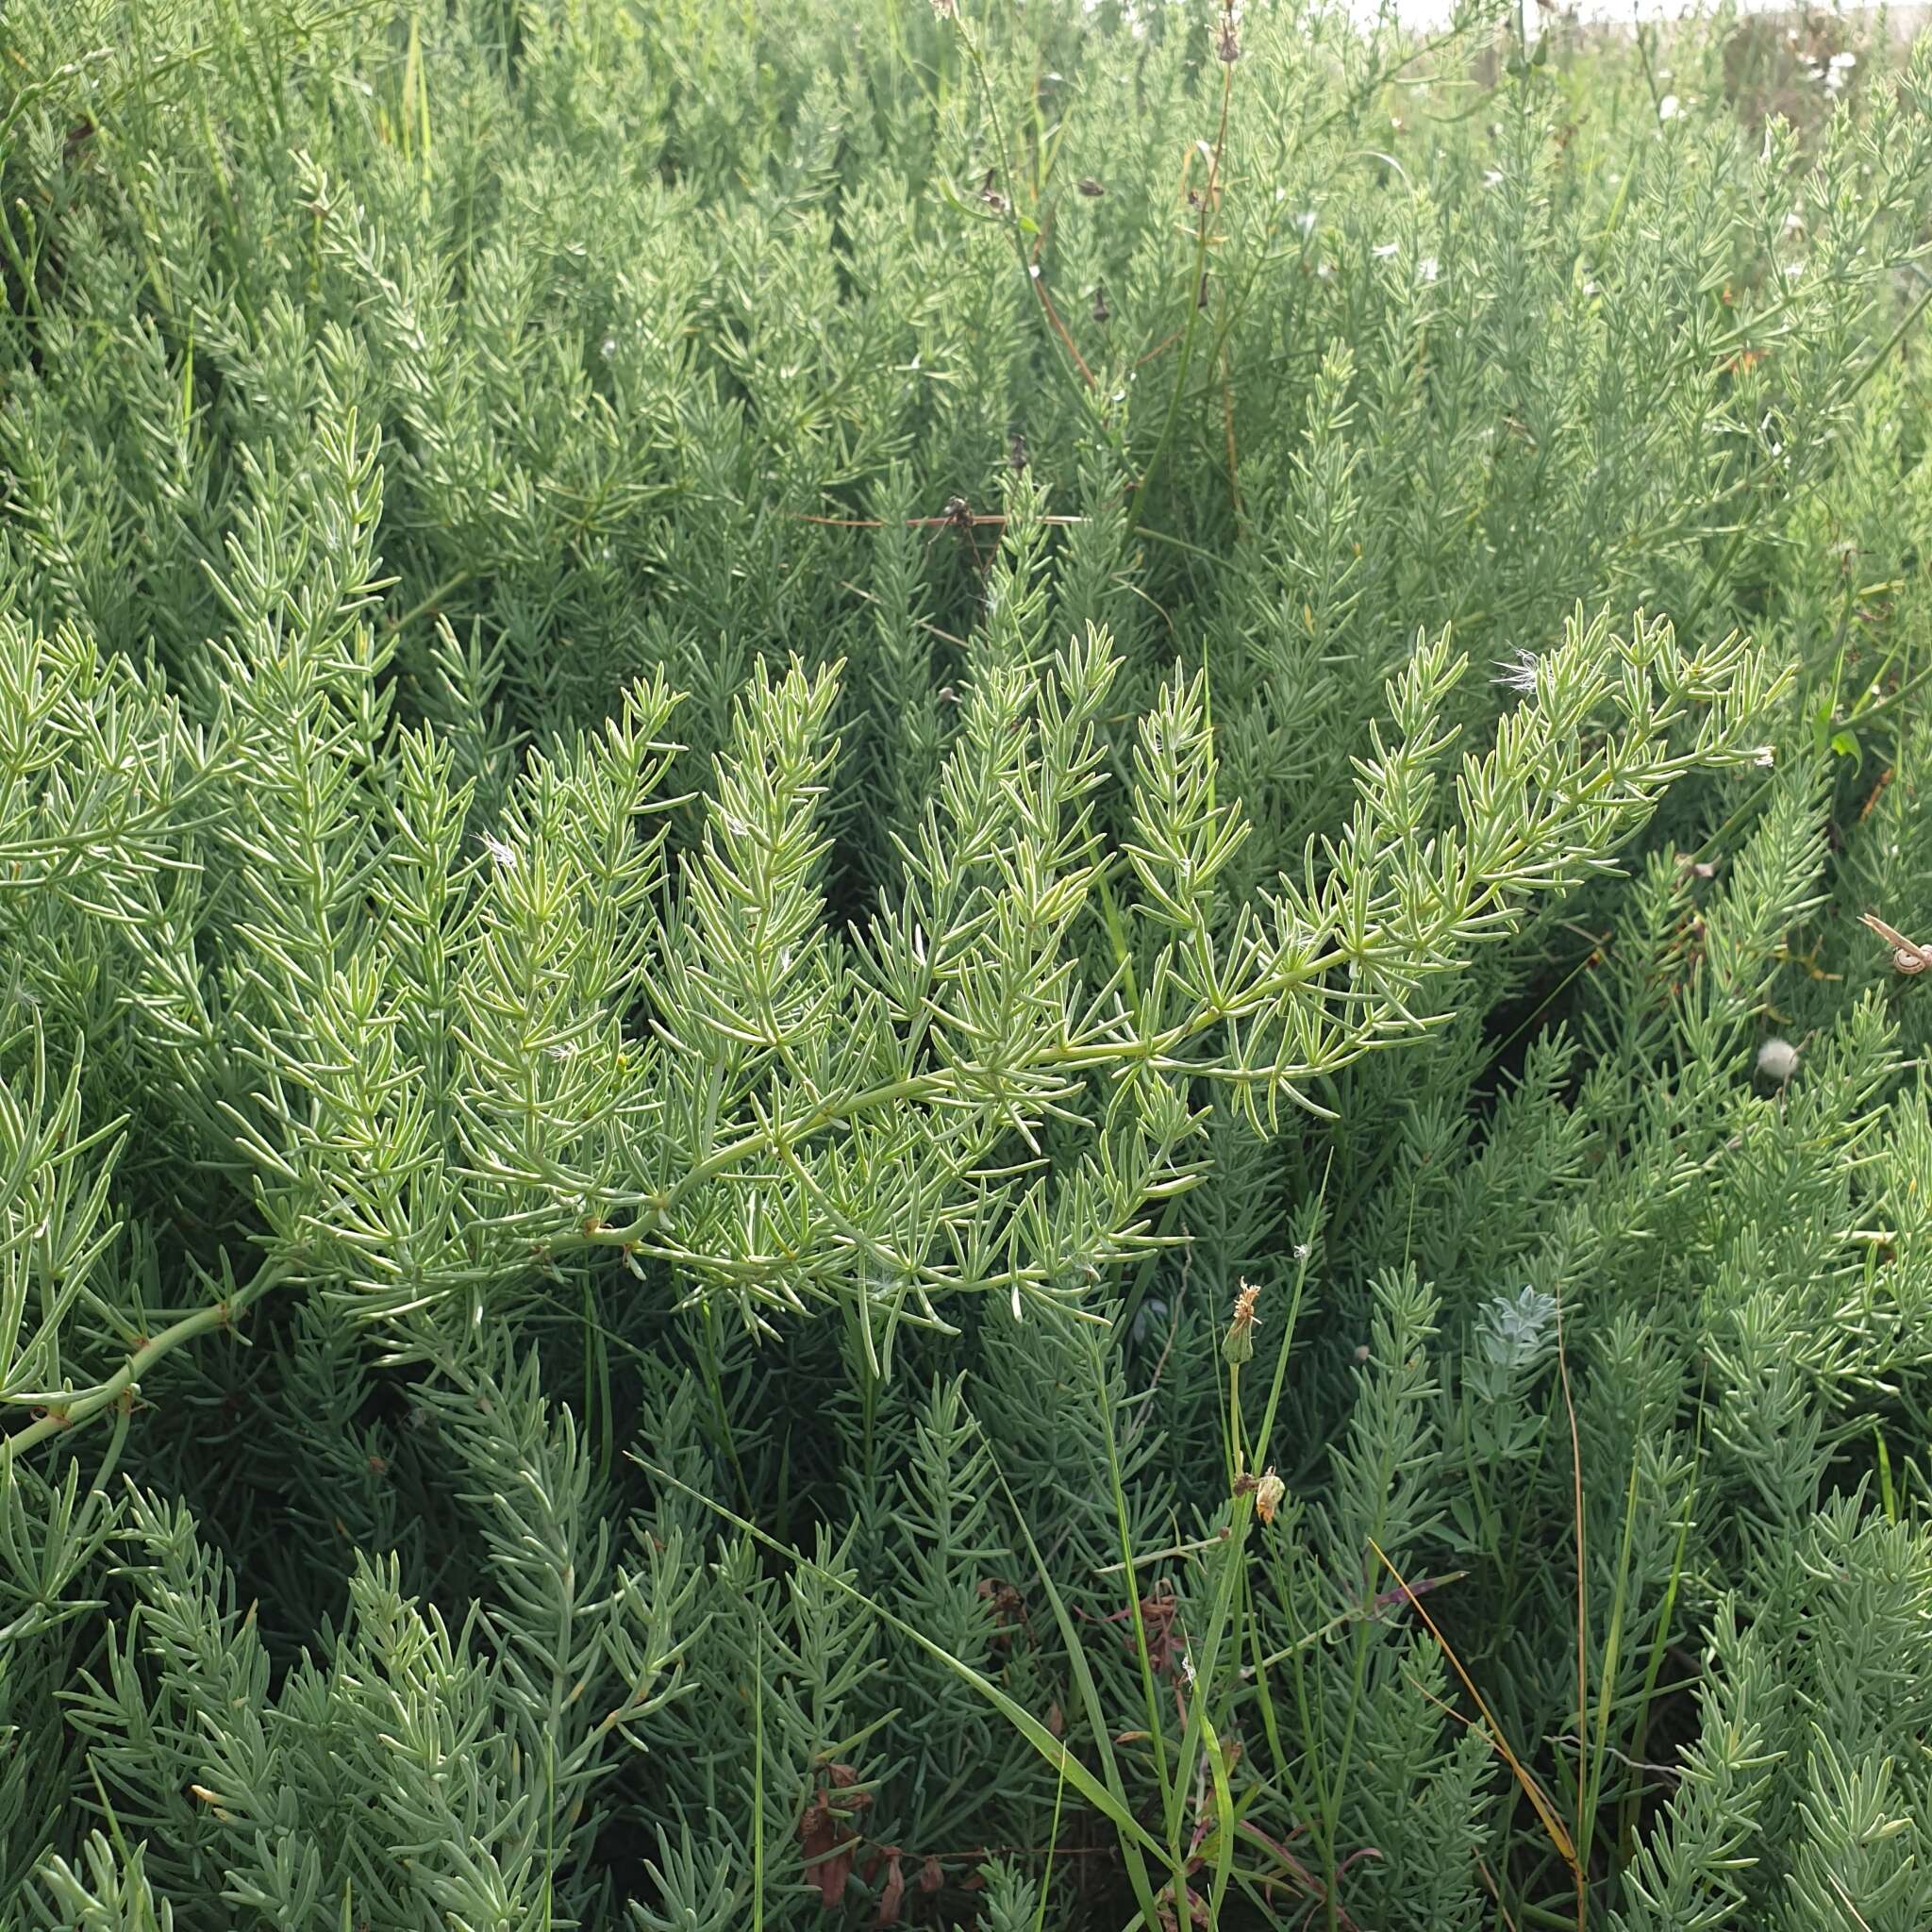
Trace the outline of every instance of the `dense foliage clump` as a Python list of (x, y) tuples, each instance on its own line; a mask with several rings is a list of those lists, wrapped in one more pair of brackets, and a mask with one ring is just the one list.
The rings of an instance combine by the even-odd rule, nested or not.
[(0, 1924), (128, 1928), (1326, 1927), (1924, 1928), (1932, 1922), (1932, 816), (1918, 762), (1932, 641), (1932, 383), (1917, 326), (1932, 291), (1932, 50), (1723, 20), (1600, 44), (1471, 11), (1431, 41), (1303, 5), (684, 5), (682, 0), (16, 0), (0, 40)]

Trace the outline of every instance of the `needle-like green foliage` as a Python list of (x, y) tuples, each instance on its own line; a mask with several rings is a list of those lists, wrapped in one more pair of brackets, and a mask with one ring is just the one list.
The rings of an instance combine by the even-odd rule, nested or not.
[(1932, 827), (1925, 786), (1932, 56), (1838, 24), (1712, 21), (1607, 39), (1467, 8), (1430, 40), (1306, 4), (690, 5), (681, 0), (17, 0), (0, 30), (0, 1924), (133, 1932), (808, 1927), (1788, 1928), (1920, 1932), (1932, 1919)]

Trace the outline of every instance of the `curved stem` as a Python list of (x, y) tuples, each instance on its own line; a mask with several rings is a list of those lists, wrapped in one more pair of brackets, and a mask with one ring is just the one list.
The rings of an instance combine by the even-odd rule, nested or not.
[[(951, 1069), (938, 1069), (826, 1099), (793, 1123), (771, 1123), (755, 1127), (699, 1159), (649, 1206), (647, 1219), (589, 1230), (585, 1238), (596, 1246), (640, 1246), (665, 1213), (689, 1191), (754, 1158), (801, 1143), (830, 1128), (899, 1102), (937, 1100), (959, 1090), (959, 1075)], [(1103, 1066), (1142, 1063), (1165, 1071), (1179, 1071), (1170, 1057), (1191, 1041), (1229, 1018), (1243, 1018), (1299, 986), (1346, 962), (1351, 956), (1340, 947), (1291, 967), (1276, 968), (1245, 990), (1238, 1002), (1212, 1004), (1146, 1041), (1088, 1040), (1052, 1047), (1028, 1062), (1026, 1072), (1059, 1070), (1084, 1072)]]
[(1189, 317), (1183, 332), (1175, 375), (1160, 434), (1147, 466), (1134, 491), (1127, 525), (1129, 536), (1138, 529), (1142, 511), (1174, 434), (1189, 373), (1202, 306), (1201, 300), (1209, 228), (1214, 213), (1214, 199), (1226, 135), (1233, 73), (1232, 63), (1224, 66), (1220, 119), (1197, 229)]
[(997, 104), (982, 54), (962, 15), (955, 15), (955, 25), (983, 95), (1006, 197), (1005, 222), (1021, 272), (1028, 290), (1050, 323), (1056, 338), (1053, 364), (1069, 379), (1090, 416), (1094, 416), (1094, 378), (1047, 297), (1028, 251), (1018, 201), (1018, 175), (1008, 151)]
[(206, 1334), (231, 1326), (236, 1317), (282, 1279), (279, 1264), (270, 1262), (248, 1287), (178, 1320), (128, 1355), (116, 1372), (100, 1383), (77, 1392), (0, 1441), (0, 1459), (25, 1454), (45, 1441), (86, 1424), (133, 1393), (144, 1374), (177, 1349)]

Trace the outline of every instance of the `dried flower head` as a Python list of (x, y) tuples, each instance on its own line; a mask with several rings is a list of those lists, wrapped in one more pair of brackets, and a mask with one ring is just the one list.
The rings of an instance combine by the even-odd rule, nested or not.
[(1259, 1291), (1243, 1281), (1240, 1286), (1232, 1317), (1223, 1346), (1224, 1357), (1232, 1365), (1251, 1360), (1254, 1353), (1254, 1331), (1257, 1325), (1256, 1306)]
[(1782, 1085), (1791, 1077), (1798, 1061), (1800, 1048), (1782, 1038), (1773, 1037), (1762, 1042), (1757, 1058), (1757, 1072), (1771, 1081)]
[(1222, 17), (1218, 31), (1217, 51), (1219, 58), (1230, 66), (1241, 57), (1236, 31), (1236, 0), (1221, 0)]
[(1272, 1467), (1257, 1481), (1255, 1491), (1255, 1512), (1263, 1524), (1272, 1524), (1286, 1494), (1286, 1485)]

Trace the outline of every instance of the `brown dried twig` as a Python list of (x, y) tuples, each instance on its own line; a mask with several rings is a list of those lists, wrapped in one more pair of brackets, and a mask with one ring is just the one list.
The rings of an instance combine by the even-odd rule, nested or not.
[(1893, 949), (1893, 965), (1900, 974), (1914, 975), (1932, 966), (1932, 946), (1922, 945), (1910, 940), (1875, 914), (1868, 912), (1861, 916), (1861, 923), (1890, 943)]

